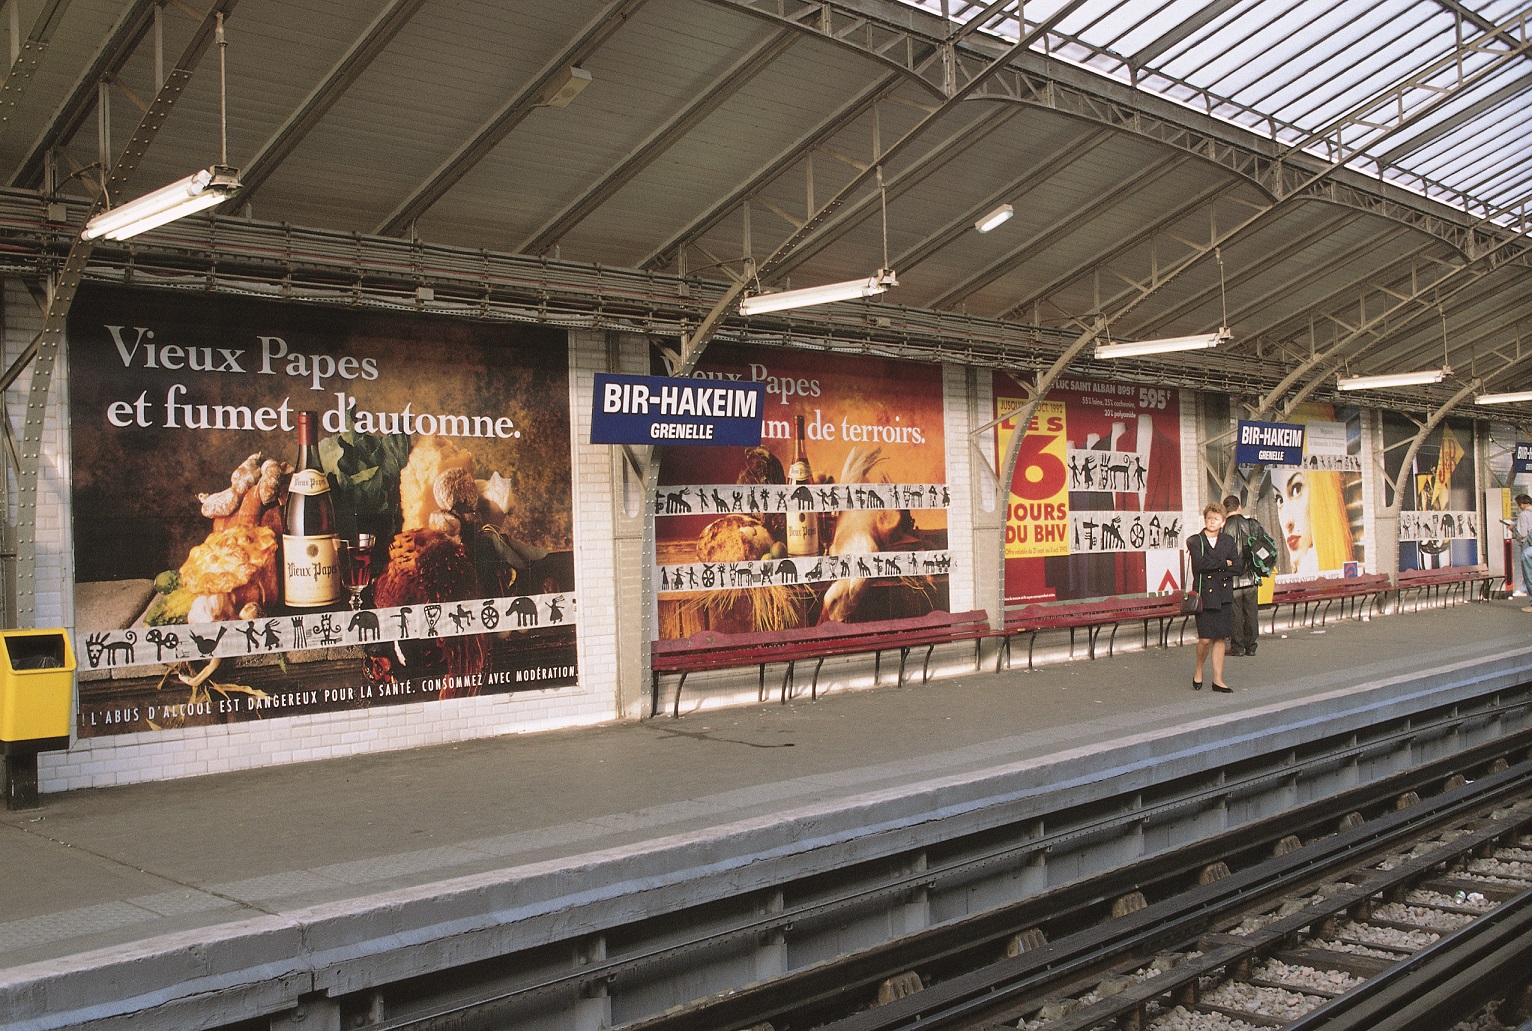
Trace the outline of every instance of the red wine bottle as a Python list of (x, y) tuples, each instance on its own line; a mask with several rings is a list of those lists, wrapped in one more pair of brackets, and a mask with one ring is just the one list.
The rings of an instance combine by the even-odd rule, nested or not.
[(283, 542), (283, 593), (285, 604), (293, 609), (312, 609), (333, 606), (343, 594), (339, 572), (337, 526), (328, 478), (322, 468), (318, 452), (318, 414), (310, 411), (298, 413), (299, 451), (289, 486)]

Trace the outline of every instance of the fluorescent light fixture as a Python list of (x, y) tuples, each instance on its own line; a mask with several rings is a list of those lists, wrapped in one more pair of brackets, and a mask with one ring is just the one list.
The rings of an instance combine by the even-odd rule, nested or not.
[(590, 71), (570, 65), (564, 69), (560, 77), (551, 82), (544, 91), (540, 100), (543, 106), (561, 109), (565, 108), (593, 81)]
[(1524, 391), (1480, 394), (1475, 399), (1476, 404), (1495, 404), (1532, 401), (1532, 390)]
[(1011, 204), (1007, 203), (998, 207), (984, 216), (975, 223), (976, 230), (981, 233), (986, 233), (996, 228), (1011, 218), (1014, 214), (1014, 210)]
[(869, 278), (813, 287), (747, 296), (740, 300), (740, 314), (746, 316), (878, 295), (898, 284), (895, 272), (891, 269), (882, 269)]
[(221, 165), (214, 165), (136, 199), (99, 213), (88, 222), (80, 234), (83, 240), (102, 238), (120, 241), (150, 230), (166, 223), (214, 206), (227, 199), (240, 188), (237, 170)]
[(1098, 343), (1095, 350), (1095, 358), (1101, 359), (1131, 357), (1190, 350), (1213, 348), (1231, 339), (1229, 328), (1222, 327), (1216, 332), (1198, 335), (1140, 341)]
[(1343, 391), (1361, 390), (1440, 383), (1444, 380), (1447, 373), (1447, 369), (1435, 369), (1410, 372), (1367, 376), (1345, 377), (1338, 378), (1337, 389)]

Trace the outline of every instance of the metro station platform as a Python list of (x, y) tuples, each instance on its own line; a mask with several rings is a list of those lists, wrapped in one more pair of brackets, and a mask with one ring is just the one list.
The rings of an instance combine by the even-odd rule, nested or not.
[(0, 1023), (7, 1027), (135, 1026), (131, 1013), (156, 1006), (165, 1014), (218, 997), (230, 1020), (307, 992), (344, 990), (377, 979), (597, 928), (637, 912), (678, 908), (900, 848), (940, 825), (980, 827), (993, 811), (1086, 798), (1114, 785), (1228, 763), (1247, 751), (1368, 724), (1389, 715), (1532, 680), (1532, 616), (1502, 600), (1264, 634), (1257, 656), (1227, 660), (1232, 696), (1191, 690), (1192, 647), (1152, 648), (995, 674), (986, 646), (986, 671), (900, 688), (889, 687), (643, 721), (159, 783), (45, 796), (38, 811), (0, 813)]

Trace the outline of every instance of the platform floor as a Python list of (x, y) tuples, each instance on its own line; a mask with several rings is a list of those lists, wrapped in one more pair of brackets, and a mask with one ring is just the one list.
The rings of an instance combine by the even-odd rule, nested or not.
[(385, 893), (485, 872), (580, 864), (581, 857), (682, 833), (706, 836), (738, 821), (854, 799), (1038, 756), (1105, 747), (1132, 734), (1239, 715), (1255, 706), (1290, 704), (1386, 678), (1423, 676), (1454, 663), (1516, 652), (1532, 645), (1532, 615), (1507, 599), (1264, 635), (1257, 656), (1227, 660), (1232, 696), (1190, 689), (1191, 646), (1129, 652), (996, 675), (986, 646), (987, 671), (929, 682), (687, 715), (153, 784), (45, 796), (41, 810), (0, 814), (0, 981), (38, 963), (59, 972), (92, 950), (145, 946), (161, 936), (325, 906), (333, 911)]

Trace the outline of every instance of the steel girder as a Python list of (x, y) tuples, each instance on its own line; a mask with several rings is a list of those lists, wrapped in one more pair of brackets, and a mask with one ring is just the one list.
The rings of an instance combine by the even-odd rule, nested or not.
[[(925, 149), (924, 153), (902, 165), (884, 180), (888, 199), (895, 200), (951, 161), (960, 159), (962, 146), (970, 146), (999, 129), (1009, 121), (1014, 112), (1003, 112), (998, 115), (986, 112), (975, 116)], [(786, 276), (818, 252), (834, 243), (848, 229), (879, 213), (880, 193), (869, 191), (843, 205), (835, 214), (827, 219), (788, 256), (775, 265), (777, 277)], [(906, 266), (890, 261), (891, 267), (903, 270)], [(964, 229), (973, 221), (971, 217), (967, 222), (957, 222)]]
[(98, 84), (114, 78), (127, 62), (144, 36), (153, 25), (161, 4), (158, 0), (137, 0), (123, 13), (87, 68), (62, 102), (49, 123), (18, 164), (11, 180), (13, 186), (42, 186), (47, 190), (53, 185), (41, 183), (48, 154), (74, 135), (85, 122), (97, 102)]
[[(1109, 204), (1092, 203), (1075, 210), (1035, 233), (988, 266), (972, 274), (946, 291), (930, 304), (935, 308), (949, 308), (1007, 275), (1056, 242), (1072, 233), (1085, 223), (1108, 213)], [(1182, 165), (1187, 159), (1184, 155), (1170, 154), (1148, 164), (1121, 182), (1112, 195), (1111, 203), (1129, 199), (1135, 194), (1154, 184), (1160, 175)]]
[[(731, 214), (742, 209), (758, 191), (804, 161), (817, 149), (903, 86), (905, 81), (899, 74), (887, 74), (842, 106), (782, 151), (757, 174), (728, 193), (704, 213), (673, 235), (638, 263), (639, 269), (654, 270), (666, 265), (674, 265), (681, 274), (685, 274), (687, 266), (684, 256), (686, 249), (719, 225)], [(812, 176), (808, 176), (805, 193), (809, 200), (807, 209), (813, 211)]]
[[(1163, 336), (1175, 320), (1266, 274), (1320, 240), (1356, 222), (1361, 216), (1354, 212), (1334, 213), (1318, 226), (1295, 236), (1274, 250), (1263, 250), (1260, 262), (1230, 273), (1219, 283), (1193, 292), (1172, 306), (1157, 313), (1153, 319), (1136, 327), (1141, 336)], [(1257, 311), (1281, 296), (1290, 295), (1295, 289), (1328, 278), (1337, 268), (1404, 233), (1401, 227), (1393, 227), (1381, 237), (1369, 237), (1318, 265), (1308, 264), (1302, 271), (1266, 288), (1262, 294), (1230, 309), (1226, 322), (1231, 325), (1244, 321), (1251, 312)], [(1241, 335), (1252, 342), (1260, 338), (1262, 330)]]
[(801, 37), (785, 29), (754, 48), (712, 83), (698, 91), (696, 98), (654, 132), (616, 167), (514, 249), (521, 253), (540, 255), (546, 253), (571, 229), (607, 201), (620, 189), (647, 168), (689, 131), (714, 112), (787, 50)]
[[(37, 496), (43, 433), (54, 366), (63, 340), (67, 317), (93, 251), (93, 244), (75, 235), (66, 260), (51, 286), (41, 331), (31, 347), (31, 376), (20, 444), (17, 474), (18, 535), (16, 561), (17, 604), (16, 625), (26, 625), (35, 617)], [(109, 200), (121, 200), (125, 186), (190, 80), (193, 71), (214, 39), (215, 32), (237, 0), (216, 0), (197, 27), (175, 66), (170, 70), (110, 174), (86, 218)]]
[(1023, 170), (961, 215), (954, 218), (950, 225), (893, 258), (892, 267), (906, 271), (917, 266), (950, 244), (966, 235), (975, 221), (1004, 201), (1016, 202), (1030, 191), (1039, 187), (1047, 178), (1045, 172), (1078, 155), (1086, 154), (1109, 141), (1112, 134), (1105, 130), (1099, 130), (1081, 140), (1071, 141), (1066, 148), (1048, 152), (1035, 159)]
[(540, 103), (545, 92), (569, 66), (579, 64), (590, 56), (648, 0), (615, 0), (590, 20), (564, 50), (547, 62), (535, 79), (505, 105), (468, 141), (444, 161), (414, 193), (396, 206), (375, 231), (379, 235), (400, 235), (437, 202), (520, 124)]
[[(1022, 52), (1011, 65), (996, 71), (973, 98), (1004, 100), (1046, 108), (1132, 133), (1216, 163), (1279, 200), (1303, 192), (1405, 222), (1445, 240), (1471, 256), (1477, 242), (1462, 223), (1489, 214), (1464, 194), (1420, 179), (1422, 191), (1466, 210), (1469, 219), (1436, 210), (1373, 180), (1346, 175), (1341, 166), (1355, 157), (1359, 133), (1376, 143), (1432, 112), (1446, 94), (1423, 81), (1442, 69), (1433, 65), (1315, 132), (1300, 136), (1290, 127), (1271, 126), (1274, 138), (1282, 128), (1281, 155), (1240, 139), (1239, 133), (1187, 112), (1071, 69), (1055, 67), (1046, 74), (1020, 66), (1041, 60)], [(715, 3), (800, 29), (873, 60), (884, 62), (931, 91), (949, 91), (956, 79), (946, 71), (987, 57), (978, 46), (946, 41), (936, 33), (941, 21), (912, 11), (908, 22), (896, 23), (838, 3), (779, 0), (711, 0)], [(1510, 60), (1526, 58), (1525, 17), (1519, 17), (1463, 42), (1447, 61), (1460, 65), (1466, 54), (1483, 52), (1498, 40), (1517, 37), (1514, 48), (1494, 50), (1497, 63), (1461, 76), (1458, 89), (1479, 81)], [(1314, 157), (1300, 152), (1302, 146), (1317, 146), (1330, 158), (1329, 177), (1313, 174)], [(1493, 246), (1494, 230), (1482, 230), (1477, 246)], [(925, 47), (947, 55), (938, 65), (923, 56)]]
[[(46, 0), (34, 20), (32, 27), (24, 40), (13, 40), (17, 55), (4, 79), (0, 83), (0, 140), (10, 125), (10, 118), (26, 91), (36, 70), (48, 48), (53, 33), (70, 0)], [(12, 11), (14, 17), (17, 9), (13, 6)]]
[(424, 5), (425, 0), (393, 0), (373, 21), (314, 89), (245, 166), (241, 175), (240, 205), (250, 205), (261, 186), (323, 118)]

